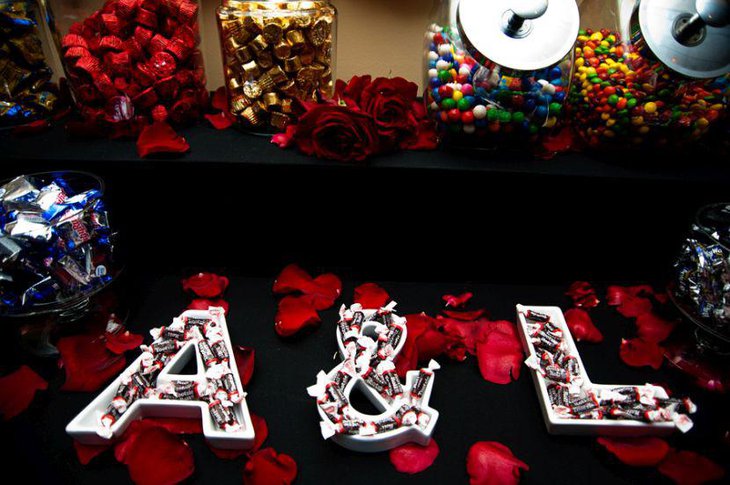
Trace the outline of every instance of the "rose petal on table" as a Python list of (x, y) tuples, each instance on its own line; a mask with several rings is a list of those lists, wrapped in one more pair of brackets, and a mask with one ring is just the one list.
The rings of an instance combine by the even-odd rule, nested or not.
[(124, 355), (118, 355), (111, 352), (107, 349), (105, 340), (102, 336), (84, 335), (77, 335), (60, 338), (57, 345), (60, 354), (59, 365), (65, 369), (66, 381), (60, 389), (66, 391), (82, 391), (89, 392), (97, 390), (110, 379), (117, 376), (126, 366), (126, 361)]
[(278, 133), (272, 136), (271, 143), (276, 145), (280, 148), (283, 149), (291, 147), (294, 143), (294, 141), (297, 129), (297, 126), (293, 124), (289, 124), (283, 133)]
[(645, 340), (651, 341), (659, 343), (667, 339), (677, 325), (678, 321), (667, 320), (660, 317), (654, 312), (647, 312), (636, 317), (637, 335)]
[(470, 485), (516, 485), (520, 479), (520, 470), (529, 470), (529, 466), (514, 456), (509, 448), (500, 443), (491, 441), (483, 441), (473, 444), (468, 452), (466, 462), (467, 472), (470, 478)]
[(519, 378), (523, 357), (523, 352), (521, 344), (512, 325), (511, 331), (505, 331), (501, 329), (490, 331), (483, 340), (477, 343), (477, 355), (480, 372), (485, 380), (498, 384), (507, 384)]
[(248, 385), (252, 378), (255, 366), (255, 351), (253, 347), (250, 347), (234, 345), (233, 351), (240, 379), (244, 387)]
[(644, 467), (649, 466), (654, 466), (661, 462), (666, 456), (670, 449), (669, 445), (662, 439), (654, 437), (619, 438), (607, 437), (598, 437), (597, 442), (618, 458), (623, 463), (632, 466)]
[(595, 308), (600, 302), (597, 297), (596, 291), (589, 282), (581, 281), (576, 281), (570, 285), (565, 294), (572, 299), (576, 307), (585, 308)]
[(73, 439), (73, 443), (76, 454), (79, 461), (82, 465), (86, 465), (90, 463), (95, 457), (103, 453), (111, 448), (112, 444), (100, 445), (91, 445), (83, 444)]
[(211, 107), (216, 110), (221, 111), (228, 111), (229, 107), (227, 94), (225, 86), (221, 86), (214, 92), (211, 98)]
[(201, 272), (181, 280), (183, 290), (192, 293), (197, 296), (204, 299), (211, 299), (219, 297), (225, 291), (229, 285), (229, 279), (225, 276), (218, 275), (214, 273), (205, 272)]
[(244, 468), (243, 475), (243, 481), (245, 485), (288, 485), (292, 483), (296, 477), (297, 473), (297, 465), (293, 458), (283, 453), (279, 454), (274, 449), (269, 447), (258, 451), (250, 457)]
[(113, 353), (118, 355), (123, 354), (127, 351), (137, 349), (143, 342), (143, 336), (140, 334), (135, 334), (126, 330), (115, 333), (105, 333), (106, 348)]
[(234, 121), (228, 116), (226, 112), (222, 111), (213, 115), (209, 113), (204, 115), (204, 116), (212, 126), (214, 128), (217, 130), (224, 130), (229, 128), (233, 125)]
[(441, 297), (444, 302), (446, 307), (457, 308), (462, 308), (474, 296), (472, 292), (467, 292), (457, 295), (446, 294)]
[(574, 308), (566, 311), (564, 317), (573, 337), (577, 340), (597, 343), (603, 341), (603, 335), (595, 326), (588, 312), (580, 308)]
[(463, 311), (443, 310), (443, 313), (448, 317), (456, 320), (472, 322), (484, 316), (486, 312), (486, 309), (478, 309), (470, 311)]
[(276, 294), (286, 294), (299, 292), (305, 295), (311, 296), (316, 310), (323, 310), (331, 307), (341, 294), (342, 285), (341, 281), (336, 275), (329, 273), (323, 274), (314, 278), (299, 266), (295, 264), (290, 264), (283, 269), (276, 279), (273, 286), (273, 292)]
[(390, 460), (396, 470), (402, 473), (413, 474), (424, 471), (432, 465), (439, 454), (439, 448), (435, 440), (431, 439), (427, 446), (423, 446), (413, 443), (408, 443), (390, 450), (389, 455)]
[(43, 132), (47, 131), (51, 128), (51, 124), (49, 120), (45, 119), (40, 119), (35, 121), (14, 127), (12, 130), (12, 135), (17, 137), (21, 137), (31, 135), (36, 135)]
[(390, 300), (390, 295), (382, 287), (375, 283), (365, 283), (355, 288), (354, 293), (354, 303), (360, 303), (364, 309), (379, 309), (387, 305)]
[(629, 340), (622, 339), (620, 349), (620, 357), (628, 366), (636, 367), (649, 366), (657, 370), (661, 367), (663, 360), (663, 350), (656, 342), (645, 340), (641, 338), (636, 338)]
[(408, 371), (416, 369), (418, 365), (418, 351), (415, 339), (407, 338), (400, 352), (396, 357), (394, 362), (396, 367), (397, 375), (404, 379)]
[(617, 306), (617, 311), (622, 315), (629, 318), (637, 317), (652, 310), (653, 305), (650, 299), (642, 295), (652, 296), (655, 294), (653, 289), (649, 284), (629, 287), (617, 286), (609, 286), (607, 290), (607, 304), (611, 306)]
[(211, 299), (197, 298), (192, 300), (186, 309), (195, 310), (207, 310), (211, 307), (222, 307), (226, 316), (229, 310), (229, 303), (225, 300), (221, 298), (215, 299)]
[(10, 374), (0, 377), (0, 414), (2, 414), (4, 421), (10, 420), (28, 408), (34, 398), (37, 391), (47, 389), (48, 385), (46, 381), (28, 366), (23, 365)]
[(179, 483), (192, 475), (195, 468), (194, 460), (192, 451), (185, 441), (161, 427), (149, 427), (140, 431), (138, 435), (127, 448), (120, 461), (127, 465), (132, 481), (139, 485), (159, 485)]
[(312, 297), (308, 295), (292, 296), (290, 295), (285, 297), (279, 302), (277, 312), (275, 316), (275, 330), (281, 337), (288, 337), (294, 335), (306, 327), (315, 326), (321, 321), (314, 304)]
[(658, 468), (659, 472), (668, 477), (679, 485), (699, 485), (708, 482), (719, 480), (725, 476), (725, 469), (713, 461), (693, 451), (681, 451), (671, 450)]
[(143, 158), (155, 153), (176, 154), (181, 154), (187, 152), (190, 148), (185, 138), (177, 134), (173, 128), (166, 122), (155, 122), (143, 128), (137, 140), (137, 149), (139, 156)]

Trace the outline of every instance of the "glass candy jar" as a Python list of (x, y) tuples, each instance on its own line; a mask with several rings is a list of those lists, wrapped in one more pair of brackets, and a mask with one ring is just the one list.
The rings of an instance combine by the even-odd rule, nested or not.
[(207, 105), (208, 94), (206, 89), (204, 68), (199, 43), (198, 3), (193, 0), (48, 0), (48, 19), (78, 110), (85, 121), (113, 136), (134, 136), (147, 124), (153, 121), (168, 121), (175, 125), (186, 125), (198, 119)]
[(435, 11), (434, 20), (427, 32), (425, 99), (428, 109), (448, 139), (481, 148), (492, 148), (502, 145), (525, 146), (525, 142), (533, 142), (556, 125), (562, 117), (569, 87), (574, 42), (579, 28), (579, 13), (575, 0), (440, 0)]
[(226, 85), (231, 113), (237, 118), (243, 128), (261, 133), (281, 131), (293, 120), (293, 99), (316, 101), (320, 95), (327, 97), (333, 95), (334, 64), (336, 37), (336, 9), (327, 1), (283, 2), (226, 0), (217, 10)]
[(42, 16), (35, 1), (0, 0), (0, 127), (9, 126), (30, 122), (50, 115), (57, 105), (58, 95), (56, 87), (51, 83), (52, 69), (47, 65), (42, 34)]
[(580, 4), (582, 25), (576, 46), (576, 65), (571, 93), (571, 101), (576, 129), (591, 146), (638, 145), (656, 146), (694, 142), (704, 135), (713, 124), (724, 116), (726, 110), (730, 64), (730, 3), (725, 0), (585, 0)]

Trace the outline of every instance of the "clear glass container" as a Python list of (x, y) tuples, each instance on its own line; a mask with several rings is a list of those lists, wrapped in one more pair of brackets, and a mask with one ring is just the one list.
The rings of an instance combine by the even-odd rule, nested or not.
[(282, 2), (225, 0), (217, 11), (225, 78), (230, 110), (244, 129), (263, 133), (281, 131), (294, 119), (294, 99), (316, 101), (320, 96), (329, 97), (333, 94), (334, 65), (336, 40), (336, 9), (327, 1)]
[(580, 3), (582, 27), (576, 43), (576, 57), (570, 104), (576, 129), (590, 146), (599, 147), (635, 145), (657, 146), (684, 144), (698, 140), (725, 114), (729, 87), (727, 75), (730, 64), (730, 4), (724, 0), (585, 0)]
[(39, 7), (35, 1), (0, 0), (0, 127), (9, 126), (26, 123), (49, 116), (58, 104), (58, 89), (51, 81), (53, 73), (46, 60), (47, 56), (44, 50), (43, 22)]
[(571, 75), (574, 42), (579, 28), (579, 13), (575, 0), (490, 0), (438, 0), (426, 36), (425, 92), (424, 97), (428, 109), (439, 125), (446, 140), (480, 148), (495, 148), (499, 146), (527, 146), (555, 127), (563, 117)]
[(45, 0), (47, 18), (78, 109), (84, 120), (113, 136), (135, 136), (145, 125), (155, 121), (168, 121), (177, 126), (189, 124), (199, 119), (207, 105), (208, 94), (206, 88), (202, 54), (199, 49), (200, 40), (198, 16), (199, 4), (194, 0)]

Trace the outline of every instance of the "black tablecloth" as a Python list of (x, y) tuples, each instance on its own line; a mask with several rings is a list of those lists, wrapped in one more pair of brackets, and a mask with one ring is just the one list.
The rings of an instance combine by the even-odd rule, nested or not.
[[(431, 468), (412, 477), (397, 472), (389, 462), (388, 453), (364, 454), (349, 451), (321, 438), (315, 404), (305, 391), (320, 370), (327, 371), (336, 365), (335, 324), (339, 303), (351, 301), (353, 288), (362, 281), (344, 280), (344, 299), (322, 315), (321, 327), (305, 337), (291, 341), (281, 340), (272, 329), (276, 307), (271, 291), (272, 277), (231, 276), (231, 285), (226, 295), (231, 307), (228, 318), (229, 330), (234, 343), (256, 348), (256, 370), (247, 397), (250, 410), (266, 419), (270, 432), (266, 445), (295, 458), (299, 471), (297, 483), (467, 483), (465, 460), (469, 447), (477, 441), (498, 441), (509, 447), (515, 455), (531, 467), (523, 476), (523, 483), (624, 483), (669, 482), (654, 469), (633, 468), (620, 464), (590, 437), (551, 436), (546, 432), (533, 383), (524, 365), (519, 380), (508, 385), (497, 385), (482, 380), (475, 357), (459, 364), (441, 357), (442, 368), (437, 374), (430, 404), (441, 413), (434, 437), (442, 451)], [(31, 362), (51, 383), (48, 391), (39, 393), (30, 408), (20, 416), (0, 425), (5, 450), (2, 454), (5, 473), (17, 472), (25, 483), (124, 483), (130, 480), (125, 466), (117, 463), (109, 452), (85, 467), (79, 464), (70, 438), (63, 432), (66, 425), (96, 394), (59, 392), (64, 377), (50, 363)], [(618, 357), (620, 338), (634, 336), (634, 323), (603, 304), (591, 314), (606, 338), (601, 344), (579, 343), (582, 358), (594, 383), (667, 383), (679, 394), (688, 393), (699, 406), (694, 428), (687, 435), (675, 434), (667, 440), (676, 448), (698, 451), (722, 464), (727, 455), (728, 399), (690, 386), (685, 378), (665, 366), (662, 370), (628, 368)], [(563, 283), (532, 285), (466, 284), (454, 282), (400, 282), (380, 282), (397, 302), (399, 314), (425, 311), (433, 316), (440, 310), (442, 294), (469, 290), (475, 292), (474, 306), (486, 306), (493, 318), (514, 320), (515, 303), (566, 306)], [(180, 291), (179, 274), (157, 275), (148, 273), (134, 282), (137, 295), (131, 305), (130, 329), (147, 334), (147, 329), (162, 325), (181, 312), (188, 299)], [(200, 436), (186, 436), (195, 456), (196, 471), (189, 483), (225, 484), (241, 482), (244, 458), (229, 462), (216, 458)]]

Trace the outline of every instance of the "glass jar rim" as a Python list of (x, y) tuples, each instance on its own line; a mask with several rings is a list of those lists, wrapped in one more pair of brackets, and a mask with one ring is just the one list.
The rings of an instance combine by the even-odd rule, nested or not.
[(703, 219), (710, 210), (721, 208), (730, 208), (730, 202), (721, 202), (706, 205), (700, 208), (697, 212), (694, 219), (694, 224), (698, 229), (715, 243), (722, 247), (725, 251), (730, 252), (730, 248), (717, 237), (714, 235), (717, 233), (716, 229), (703, 220)]
[(275, 13), (278, 16), (290, 14), (294, 14), (298, 12), (315, 11), (326, 7), (333, 8), (329, 0), (315, 0), (297, 1), (291, 0), (282, 2), (273, 0), (223, 0), (222, 7), (237, 8), (253, 14), (254, 13), (264, 16)]

